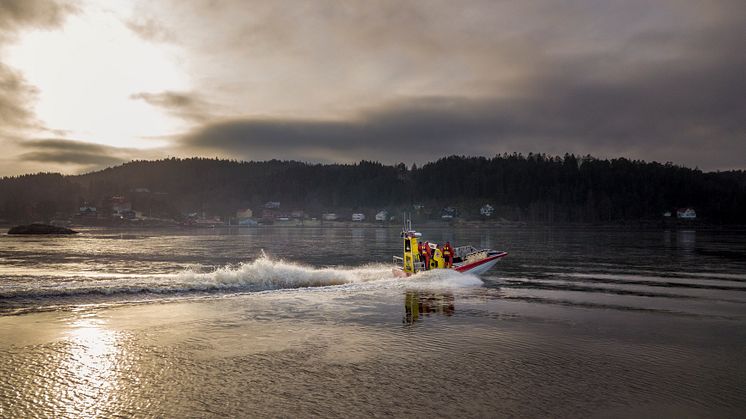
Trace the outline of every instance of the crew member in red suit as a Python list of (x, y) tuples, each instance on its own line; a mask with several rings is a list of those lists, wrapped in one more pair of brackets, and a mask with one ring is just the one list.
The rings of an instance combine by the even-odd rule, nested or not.
[(425, 242), (423, 246), (424, 254), (425, 269), (428, 270), (430, 269), (430, 262), (432, 255), (432, 250), (430, 247), (429, 242)]
[(446, 242), (444, 246), (442, 251), (445, 262), (446, 268), (451, 268), (453, 265), (453, 249), (450, 244), (450, 242)]

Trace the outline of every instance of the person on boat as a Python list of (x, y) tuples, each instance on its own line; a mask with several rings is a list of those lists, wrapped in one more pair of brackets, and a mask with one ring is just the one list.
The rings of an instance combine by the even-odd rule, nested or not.
[(430, 268), (430, 263), (432, 255), (432, 250), (430, 246), (429, 242), (426, 241), (423, 246), (423, 254), (425, 270), (429, 270)]
[(441, 247), (436, 245), (435, 250), (434, 248), (433, 253), (431, 265), (431, 269), (437, 269), (445, 267), (445, 261), (443, 257), (442, 249)]
[(452, 268), (453, 264), (453, 249), (451, 246), (449, 241), (447, 241), (443, 247), (442, 251), (445, 262), (445, 267), (448, 268)]

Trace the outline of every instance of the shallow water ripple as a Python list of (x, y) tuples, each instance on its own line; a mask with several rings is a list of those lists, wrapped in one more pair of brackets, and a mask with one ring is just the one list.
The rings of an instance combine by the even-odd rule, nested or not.
[(746, 233), (725, 231), (627, 230), (581, 228), (434, 229), (422, 232), (434, 240), (503, 248), (511, 255), (481, 278), (436, 271), (405, 280), (393, 278), (387, 262), (399, 246), (398, 231), (385, 229), (267, 229), (246, 230), (113, 232), (90, 230), (72, 240), (0, 236), (0, 417), (241, 417), (292, 416), (585, 417), (589, 416), (740, 417), (746, 409), (746, 284), (746, 262), (734, 254), (746, 251)]

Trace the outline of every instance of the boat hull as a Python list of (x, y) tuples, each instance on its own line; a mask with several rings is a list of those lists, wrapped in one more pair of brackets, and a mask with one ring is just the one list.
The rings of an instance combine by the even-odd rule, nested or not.
[(469, 264), (456, 267), (452, 268), (455, 270), (462, 273), (467, 273), (475, 275), (480, 275), (488, 271), (503, 257), (507, 256), (507, 252), (499, 252), (485, 258), (475, 262)]
[[(480, 275), (485, 273), (491, 269), (501, 258), (507, 256), (507, 252), (498, 252), (489, 255), (483, 259), (469, 264), (459, 265), (449, 269), (459, 272), (475, 275)], [(393, 272), (396, 277), (407, 277), (413, 275), (410, 273), (404, 272), (402, 268), (398, 267), (393, 269)]]

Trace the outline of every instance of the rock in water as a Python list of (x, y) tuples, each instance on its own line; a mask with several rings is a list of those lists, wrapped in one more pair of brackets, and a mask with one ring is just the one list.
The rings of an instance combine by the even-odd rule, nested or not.
[(35, 223), (33, 224), (16, 226), (10, 229), (7, 234), (31, 234), (40, 235), (45, 234), (50, 235), (73, 234), (77, 234), (78, 232), (68, 228), (44, 224), (39, 224)]

